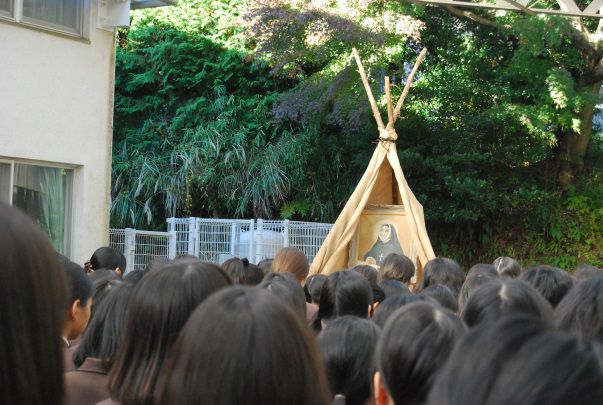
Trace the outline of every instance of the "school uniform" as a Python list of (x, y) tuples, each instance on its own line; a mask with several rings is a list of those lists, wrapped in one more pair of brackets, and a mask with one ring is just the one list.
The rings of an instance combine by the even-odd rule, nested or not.
[(73, 362), (73, 354), (75, 349), (65, 337), (62, 337), (63, 345), (63, 356), (64, 368), (64, 372), (74, 371), (76, 368)]
[(108, 368), (104, 368), (100, 359), (88, 357), (78, 369), (65, 374), (66, 400), (65, 405), (93, 405), (109, 397), (108, 382)]

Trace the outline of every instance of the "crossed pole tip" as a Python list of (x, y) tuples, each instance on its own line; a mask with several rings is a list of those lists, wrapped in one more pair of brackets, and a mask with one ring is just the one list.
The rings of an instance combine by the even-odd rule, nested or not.
[(355, 60), (366, 92), (370, 103), (371, 108), (379, 129), (382, 130), (386, 129), (390, 130), (393, 128), (395, 121), (399, 118), (400, 114), (401, 108), (412, 84), (415, 75), (419, 67), (427, 52), (427, 48), (422, 49), (408, 78), (402, 93), (396, 105), (392, 110), (389, 77), (385, 77), (385, 90), (387, 98), (388, 108), (388, 121), (387, 128), (384, 124), (379, 111), (377, 103), (372, 93), (368, 79), (357, 50), (354, 46), (352, 50), (352, 54)]

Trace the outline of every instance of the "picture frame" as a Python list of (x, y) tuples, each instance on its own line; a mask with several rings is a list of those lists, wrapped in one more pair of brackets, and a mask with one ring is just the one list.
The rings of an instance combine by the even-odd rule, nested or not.
[(368, 204), (361, 214), (355, 233), (350, 242), (348, 267), (351, 268), (357, 265), (369, 265), (378, 268), (384, 258), (390, 253), (397, 253), (407, 255), (414, 263), (416, 259), (411, 256), (411, 239), (409, 233), (405, 231), (407, 227), (405, 210), (403, 205)]

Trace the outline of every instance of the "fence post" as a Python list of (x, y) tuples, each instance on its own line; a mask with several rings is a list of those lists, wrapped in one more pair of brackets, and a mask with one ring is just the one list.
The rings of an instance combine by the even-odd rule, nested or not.
[(195, 255), (196, 233), (196, 218), (192, 217), (188, 217), (188, 228), (187, 253), (190, 255)]
[(168, 258), (173, 260), (176, 256), (176, 250), (177, 232), (174, 230), (169, 230), (168, 233)]
[(248, 222), (250, 222), (250, 226), (249, 230), (250, 234), (249, 249), (248, 255), (249, 261), (253, 263), (255, 260), (254, 261), (255, 247), (255, 236), (254, 229), (255, 225), (253, 219), (252, 219)]
[(289, 220), (285, 219), (287, 220), (284, 220), (284, 236), (283, 247), (289, 247), (290, 243), (290, 233)]
[(235, 247), (237, 243), (237, 226), (236, 222), (231, 221), (230, 224), (231, 231), (230, 246), (230, 254), (232, 257), (236, 257), (237, 255), (235, 251)]
[(136, 230), (131, 228), (124, 228), (124, 255), (126, 259), (127, 272), (131, 271), (136, 269), (135, 257), (136, 243)]
[(176, 231), (175, 226), (175, 218), (173, 217), (169, 218), (167, 218), (166, 221), (168, 226), (167, 227), (167, 231), (169, 232)]
[(256, 254), (257, 257), (253, 258), (255, 259), (253, 263), (256, 263), (263, 258), (264, 254), (264, 236), (263, 219), (258, 219), (257, 222), (257, 229), (258, 233), (257, 236), (257, 240), (258, 240), (256, 245), (258, 248)]
[(201, 230), (201, 223), (202, 219), (197, 217), (195, 219), (195, 247), (194, 252), (195, 250), (194, 256), (199, 257), (200, 255), (200, 246), (201, 238), (200, 234)]

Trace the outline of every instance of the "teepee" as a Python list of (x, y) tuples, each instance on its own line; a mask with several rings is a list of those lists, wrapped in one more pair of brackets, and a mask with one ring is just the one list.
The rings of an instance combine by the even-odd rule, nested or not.
[[(385, 253), (400, 250), (414, 262), (417, 270), (413, 281), (415, 285), (422, 280), (422, 270), (425, 263), (435, 257), (425, 226), (423, 208), (409, 187), (403, 173), (397, 154), (395, 142), (397, 138), (394, 126), (418, 68), (426, 53), (426, 48), (421, 52), (410, 75), (400, 98), (394, 107), (391, 99), (389, 78), (385, 76), (385, 93), (387, 101), (388, 124), (384, 124), (357, 51), (354, 48), (353, 52), (379, 131), (378, 143), (367, 168), (359, 183), (340, 214), (312, 263), (310, 273), (315, 274), (319, 273), (326, 274), (366, 263), (377, 267)], [(398, 238), (397, 247), (392, 248), (392, 238)]]

